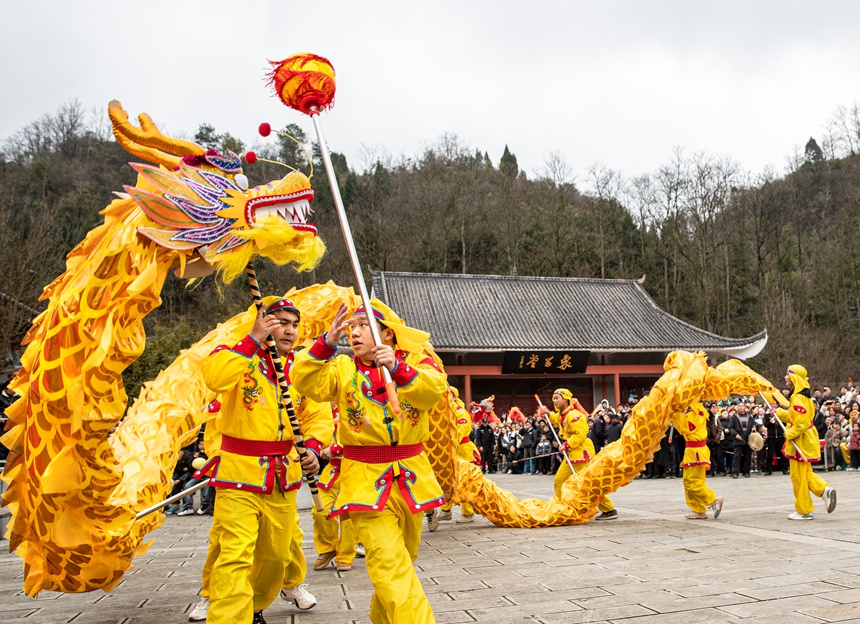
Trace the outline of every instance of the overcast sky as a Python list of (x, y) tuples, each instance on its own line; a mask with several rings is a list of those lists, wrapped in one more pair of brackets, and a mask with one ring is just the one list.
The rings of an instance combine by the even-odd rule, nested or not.
[(819, 137), (837, 108), (860, 100), (860, 1), (725, 0), (708, 2), (686, 0), (572, 1), (371, 1), (329, 2), (123, 1), (4, 1), (0, 33), (2, 96), (0, 100), (0, 137), (4, 137), (72, 98), (103, 110), (116, 97), (132, 116), (145, 111), (167, 132), (192, 134), (203, 121), (252, 143), (261, 120), (278, 127), (295, 121), (312, 133), (310, 121), (279, 103), (264, 84), (266, 61), (306, 50), (329, 58), (337, 73), (337, 100), (322, 122), (331, 149), (345, 153), (352, 168), (362, 170), (365, 147), (381, 146), (393, 155), (415, 155), (446, 132), (485, 152), (497, 163), (506, 143), (529, 174), (539, 170), (553, 151), (562, 154), (579, 180), (592, 162), (600, 162), (629, 176), (650, 172), (669, 161), (674, 146), (732, 158), (754, 173), (769, 165), (783, 171), (788, 157), (811, 136)]

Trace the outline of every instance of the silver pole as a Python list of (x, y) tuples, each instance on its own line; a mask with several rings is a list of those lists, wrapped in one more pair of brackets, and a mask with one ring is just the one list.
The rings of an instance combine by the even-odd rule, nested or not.
[(175, 502), (190, 494), (192, 494), (198, 490), (210, 484), (210, 479), (205, 480), (175, 495), (171, 496), (163, 501), (147, 508), (136, 514), (136, 521), (161, 509), (162, 508)]
[[(347, 250), (349, 255), (360, 296), (367, 313), (371, 332), (375, 345), (383, 344), (377, 323), (372, 311), (372, 307), (355, 247), (354, 241), (339, 188), (338, 183), (319, 119), (319, 110), (312, 106), (310, 116), (313, 122), (319, 145), (321, 154), (329, 182)], [(387, 368), (381, 367), (386, 386), (393, 388), (393, 381)], [(393, 397), (389, 396), (391, 400), (394, 411), (399, 414), (399, 405), (395, 405)]]

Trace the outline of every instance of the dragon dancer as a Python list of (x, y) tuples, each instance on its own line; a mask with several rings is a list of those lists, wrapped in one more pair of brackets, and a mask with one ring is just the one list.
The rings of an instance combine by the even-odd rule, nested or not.
[(686, 501), (692, 511), (685, 515), (687, 519), (708, 519), (707, 510), (711, 511), (715, 520), (720, 515), (724, 499), (717, 496), (706, 484), (706, 474), (710, 467), (710, 451), (707, 445), (707, 430), (711, 415), (700, 402), (692, 403), (689, 412), (675, 414), (673, 418), (674, 427), (686, 440), (685, 452), (680, 465), (683, 469), (683, 482)]
[(800, 365), (791, 365), (787, 370), (785, 381), (791, 388), (788, 407), (777, 409), (777, 418), (786, 423), (785, 430), (786, 443), (783, 448), (783, 454), (789, 459), (790, 473), (795, 499), (795, 512), (787, 516), (791, 520), (812, 520), (814, 508), (810, 493), (822, 498), (826, 505), (826, 509), (829, 514), (835, 509), (837, 501), (836, 490), (813, 471), (811, 464), (820, 461), (820, 449), (818, 433), (813, 424), (816, 408), (812, 399), (806, 369)]
[[(296, 339), (300, 313), (289, 299), (278, 299), (258, 314), (250, 333), (231, 348), (220, 346), (203, 362), (202, 374), (208, 388), (221, 394), (222, 412), (219, 428), (222, 434), (221, 453), (199, 471), (200, 476), (212, 472), (212, 486), (218, 488), (213, 523), (217, 524), (219, 553), (212, 569), (209, 583), (210, 603), (207, 619), (211, 624), (252, 622), (264, 624), (262, 611), (279, 595), (292, 554), (292, 542), (297, 524), (296, 495), (288, 470), (293, 435), (282, 406), (273, 364), (266, 349), (260, 345), (271, 333), (274, 337), (285, 370), (289, 370), (292, 347)], [(301, 468), (314, 473), (318, 470), (317, 454), (310, 452)]]
[[(563, 450), (570, 462), (580, 468), (587, 466), (595, 454), (593, 443), (588, 437), (588, 414), (569, 389), (559, 387), (552, 395), (553, 404), (556, 409), (551, 414), (546, 406), (542, 406), (543, 413), (548, 414), (552, 426), (558, 429), (560, 438), (564, 441)], [(567, 462), (563, 462), (555, 475), (553, 483), (556, 498), (562, 499), (562, 486), (574, 474)], [(618, 517), (617, 511), (608, 496), (604, 496), (603, 500), (598, 507), (600, 513), (596, 516), (595, 520), (610, 520)]]
[[(446, 392), (446, 378), (431, 357), (420, 355), (421, 346), (430, 335), (409, 327), (383, 303), (374, 298), (372, 313), (379, 324), (383, 344), (375, 346), (365, 308), (361, 305), (349, 319), (347, 305), (340, 305), (328, 332), (319, 337), (311, 348), (297, 354), (294, 368), (296, 389), (317, 401), (336, 401), (339, 414), (338, 435), (344, 450), (339, 479), (340, 490), (332, 508), (331, 516), (349, 513), (365, 548), (367, 571), (375, 589), (370, 606), (370, 619), (375, 624), (406, 623), (427, 624), (437, 622), (413, 566), (420, 542), (423, 512), (444, 504), (444, 497), (424, 450), (424, 444), (429, 438), (429, 419), (427, 413)], [(388, 368), (396, 385), (401, 415), (397, 416), (386, 402), (386, 390), (378, 366)], [(355, 356), (336, 355), (338, 342), (346, 329)]]

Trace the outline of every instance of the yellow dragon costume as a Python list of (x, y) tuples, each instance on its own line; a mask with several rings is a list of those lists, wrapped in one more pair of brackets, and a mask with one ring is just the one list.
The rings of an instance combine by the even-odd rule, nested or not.
[[(216, 397), (203, 384), (200, 363), (216, 344), (231, 344), (248, 333), (254, 318), (253, 309), (217, 327), (145, 387), (120, 424), (127, 403), (120, 373), (140, 355), (144, 346), (143, 317), (160, 304), (159, 293), (173, 266), (186, 278), (217, 271), (226, 282), (237, 277), (255, 254), (309, 268), (321, 257), (324, 248), (307, 219), (312, 192), (307, 178), (298, 173), (249, 190), (235, 154), (215, 154), (193, 143), (165, 137), (147, 116), (141, 115), (139, 128), (131, 124), (118, 102), (108, 108), (117, 139), (131, 154), (160, 166), (134, 165), (139, 181), (103, 211), (106, 220), (69, 254), (65, 273), (44, 289), (49, 308), (36, 319), (27, 337), (21, 372), (10, 388), (23, 397), (7, 411), (12, 426), (2, 439), (11, 452), (3, 478), (10, 486), (3, 499), (14, 515), (7, 534), (11, 548), (24, 560), (24, 591), (31, 596), (45, 589), (66, 592), (109, 591), (119, 583), (133, 556), (147, 550), (142, 538), (164, 520), (158, 513), (135, 522), (135, 513), (167, 497), (178, 450), (195, 436), (200, 423), (213, 416), (204, 408)], [(774, 392), (773, 386), (737, 360), (710, 369), (703, 353), (674, 352), (666, 359), (665, 372), (649, 394), (634, 409), (620, 440), (606, 447), (592, 462), (564, 483), (561, 498), (520, 500), (484, 478), (479, 468), (458, 456), (457, 403), (450, 391), (430, 410), (430, 438), (425, 447), (437, 479), (449, 501), (471, 503), (475, 510), (499, 526), (534, 527), (584, 523), (593, 517), (602, 498), (630, 481), (650, 459), (673, 415), (702, 399), (717, 399), (732, 393)], [(329, 325), (341, 300), (357, 306), (353, 292), (330, 284), (287, 294), (303, 312), (300, 340), (320, 335)], [(423, 350), (442, 365), (428, 342)]]
[(142, 353), (145, 342), (142, 318), (160, 304), (160, 291), (173, 266), (186, 278), (217, 271), (226, 282), (236, 278), (256, 253), (280, 263), (295, 262), (301, 270), (314, 266), (325, 250), (308, 218), (313, 193), (307, 177), (297, 172), (250, 190), (236, 154), (227, 155), (163, 135), (148, 116), (140, 115), (140, 128), (132, 124), (118, 102), (110, 102), (109, 113), (117, 140), (130, 154), (159, 166), (133, 164), (138, 181), (103, 211), (104, 221), (69, 253), (65, 272), (43, 290), (48, 308), (36, 318), (26, 338), (21, 372), (9, 387), (22, 397), (7, 412), (12, 427), (2, 438), (11, 452), (2, 478), (10, 485), (3, 499), (13, 514), (7, 534), (11, 547), (24, 561), (24, 591), (31, 596), (44, 589), (77, 592), (116, 587), (145, 534), (161, 521), (157, 515), (135, 524), (136, 512), (164, 498), (179, 444), (192, 432), (207, 400), (194, 392), (184, 396), (163, 386), (149, 391), (164, 391), (156, 413), (133, 414), (111, 435), (127, 408), (121, 373)]

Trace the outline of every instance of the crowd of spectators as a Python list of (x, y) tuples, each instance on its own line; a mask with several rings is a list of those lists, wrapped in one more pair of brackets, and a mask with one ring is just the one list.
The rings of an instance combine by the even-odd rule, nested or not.
[[(773, 407), (752, 396), (738, 396), (705, 404), (712, 416), (707, 441), (711, 454), (710, 476), (750, 477), (753, 473), (771, 475), (775, 471), (788, 474), (788, 462), (782, 454), (785, 438)], [(472, 439), (481, 451), (483, 472), (488, 473), (502, 472), (510, 474), (554, 474), (564, 460), (559, 443), (551, 424), (538, 411), (526, 416), (519, 408), (514, 408), (495, 419), (486, 419), (473, 425)], [(813, 422), (822, 444), (822, 465), (827, 470), (860, 471), (860, 389), (848, 383), (835, 396), (828, 386), (813, 392), (816, 414)], [(588, 417), (589, 435), (597, 453), (606, 445), (618, 439), (639, 397), (631, 394), (627, 403), (612, 406), (604, 399)], [(670, 428), (639, 478), (680, 478), (680, 463), (685, 451), (685, 438)], [(788, 397), (789, 389), (784, 389), (783, 394)]]
[[(518, 408), (514, 407), (500, 417), (483, 419), (473, 425), (472, 440), (481, 452), (482, 470), (486, 473), (504, 472), (510, 474), (554, 474), (564, 460), (556, 430), (552, 426), (548, 419), (537, 411), (527, 416)], [(589, 435), (597, 453), (606, 445), (619, 439), (623, 425), (629, 417), (632, 408), (638, 401), (638, 397), (631, 395), (627, 404), (619, 404), (614, 408), (604, 399), (588, 417)]]

